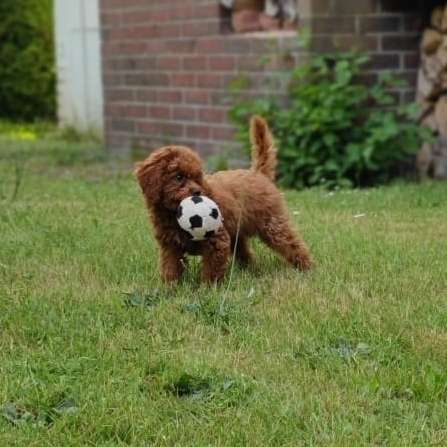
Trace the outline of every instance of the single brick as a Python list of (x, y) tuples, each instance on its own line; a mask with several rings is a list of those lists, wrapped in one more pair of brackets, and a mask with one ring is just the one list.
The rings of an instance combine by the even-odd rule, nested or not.
[[(212, 21), (206, 21), (202, 22), (200, 21), (196, 21), (189, 23), (184, 23), (181, 27), (181, 35), (188, 37), (207, 36), (212, 35), (216, 35), (220, 29), (220, 25), (219, 21), (216, 20)], [(180, 32), (180, 25), (178, 28)]]
[(167, 86), (169, 83), (169, 76), (164, 73), (136, 73), (132, 74), (127, 74), (125, 77), (126, 82), (128, 85), (141, 86)]
[(310, 20), (310, 25), (312, 28), (312, 32), (316, 34), (349, 33), (354, 33), (356, 28), (354, 16), (347, 16), (337, 17), (332, 16), (330, 17), (317, 17)]
[(360, 31), (362, 33), (376, 33), (393, 32), (399, 32), (401, 28), (402, 16), (393, 15), (393, 16), (380, 15), (378, 16), (373, 16), (359, 17)]
[(313, 52), (320, 53), (327, 53), (335, 51), (336, 49), (332, 36), (324, 35), (323, 36), (319, 35), (320, 36), (313, 36), (310, 42), (310, 48)]
[(184, 135), (184, 125), (182, 124), (177, 123), (173, 122), (163, 122), (165, 123), (161, 123), (161, 129), (162, 135), (165, 135), (171, 137), (180, 137)]
[(207, 58), (203, 56), (185, 56), (183, 59), (183, 69), (186, 70), (206, 70), (207, 66)]
[(199, 119), (201, 122), (221, 124), (224, 122), (227, 116), (228, 111), (223, 109), (214, 108), (210, 107), (212, 108), (201, 108), (199, 111)]
[(242, 72), (249, 71), (263, 71), (266, 64), (268, 64), (272, 56), (273, 55), (266, 55), (262, 56), (256, 55), (248, 55), (244, 56), (239, 56), (236, 61), (237, 68)]
[(125, 88), (116, 88), (113, 86), (109, 88), (106, 87), (104, 91), (105, 102), (108, 103), (118, 102), (125, 101), (131, 101), (135, 99), (135, 92), (133, 89)]
[(341, 15), (348, 15), (365, 14), (377, 12), (379, 2), (376, 0), (333, 0), (332, 5), (332, 12)]
[(186, 128), (186, 136), (190, 138), (197, 139), (203, 139), (205, 140), (210, 138), (211, 137), (211, 133), (210, 128), (208, 125), (187, 125)]
[(136, 90), (136, 97), (137, 101), (142, 102), (154, 102), (156, 99), (156, 93), (153, 88), (140, 88)]
[(197, 109), (193, 107), (187, 106), (177, 106), (173, 108), (173, 118), (174, 120), (185, 121), (196, 121), (197, 117)]
[(223, 40), (223, 44), (225, 52), (233, 54), (240, 53), (247, 54), (250, 50), (251, 45), (250, 44), (250, 40), (244, 37), (238, 35), (234, 35), (236, 36), (231, 36)]
[(161, 39), (154, 39), (146, 41), (146, 50), (145, 50), (147, 54), (155, 55), (159, 55), (165, 53), (166, 51), (166, 41)]
[(226, 141), (232, 141), (235, 137), (236, 132), (234, 128), (230, 127), (226, 127), (222, 126), (223, 127), (216, 127), (212, 128), (212, 138), (213, 140)]
[(151, 11), (144, 11), (138, 10), (136, 11), (124, 11), (122, 14), (122, 23), (126, 25), (132, 25), (141, 23), (145, 22), (150, 23), (152, 18), (152, 14)]
[(408, 34), (392, 36), (382, 36), (382, 49), (386, 51), (390, 50), (409, 51), (414, 50), (419, 45), (420, 36), (415, 34), (414, 35)]
[(370, 55), (370, 61), (366, 64), (365, 69), (368, 70), (382, 70), (386, 69), (388, 70), (393, 69), (398, 70), (400, 67), (400, 59), (399, 54), (385, 54), (378, 53)]
[(196, 84), (196, 75), (192, 73), (174, 73), (170, 74), (170, 85), (176, 87), (194, 87)]
[(156, 68), (160, 69), (161, 70), (179, 70), (181, 67), (181, 59), (177, 57), (169, 56), (158, 56), (156, 60)]
[(111, 71), (130, 71), (135, 70), (136, 64), (136, 62), (134, 58), (124, 57), (123, 58), (115, 59), (106, 59), (103, 64), (103, 66), (106, 71), (110, 70)]
[(132, 27), (122, 29), (123, 34), (122, 38), (125, 39), (135, 40), (142, 39), (140, 40), (146, 39), (150, 39), (160, 37), (160, 32), (161, 34), (162, 27), (156, 24), (149, 24), (147, 25), (140, 25)]
[(167, 120), (171, 118), (171, 111), (170, 107), (155, 105), (154, 106), (150, 106), (148, 110), (148, 115), (152, 118), (158, 119)]
[(139, 132), (144, 134), (168, 136), (173, 137), (179, 137), (183, 136), (184, 130), (183, 125), (179, 123), (172, 122), (154, 121), (141, 121), (136, 123), (136, 127)]
[(147, 0), (102, 0), (102, 4), (104, 7), (104, 5), (112, 9), (115, 8), (119, 8), (124, 10), (127, 9), (131, 9), (137, 7), (145, 6), (147, 4)]
[(379, 48), (379, 40), (378, 36), (368, 35), (361, 36), (359, 35), (337, 35), (332, 38), (336, 49), (349, 51), (349, 50), (372, 51), (377, 51)]
[(137, 118), (143, 118), (148, 115), (147, 114), (147, 110), (146, 106), (142, 105), (129, 105), (125, 107), (125, 113), (122, 117)]
[(135, 69), (138, 70), (145, 71), (154, 70), (157, 68), (156, 65), (156, 57), (146, 57), (142, 58), (139, 58), (135, 60)]
[(189, 90), (184, 93), (184, 102), (187, 104), (208, 104), (210, 101), (210, 96), (208, 91), (204, 90)]
[(380, 10), (383, 12), (419, 12), (419, 6), (417, 1), (399, 0), (380, 0)]
[(230, 71), (234, 70), (235, 66), (235, 60), (234, 56), (211, 56), (209, 59), (209, 68), (210, 70), (221, 71)]
[(160, 26), (159, 33), (160, 38), (177, 38), (181, 36), (182, 36), (182, 32), (181, 28), (179, 24), (173, 23), (171, 24), (163, 24)]
[(177, 90), (158, 90), (156, 93), (156, 98), (157, 102), (164, 103), (169, 103), (176, 104), (181, 103), (182, 99), (183, 96), (181, 91)]
[(201, 88), (221, 88), (223, 84), (223, 77), (221, 74), (209, 73), (205, 73), (198, 73), (196, 76), (197, 82), (197, 86)]
[(112, 50), (112, 54), (118, 55), (117, 54), (127, 55), (138, 54), (138, 55), (143, 54), (147, 51), (147, 43), (145, 42), (132, 42), (128, 41), (130, 42), (121, 42), (117, 43), (117, 48)]
[(167, 53), (193, 53), (195, 49), (196, 43), (195, 39), (175, 39), (168, 41), (164, 42), (164, 48)]
[(150, 121), (143, 121), (136, 123), (136, 128), (138, 132), (142, 133), (153, 134), (151, 135), (156, 134), (160, 132), (160, 128), (158, 124), (156, 122)]
[(220, 53), (224, 51), (225, 45), (224, 40), (220, 37), (207, 37), (198, 40), (196, 46), (196, 50), (198, 54), (209, 53)]

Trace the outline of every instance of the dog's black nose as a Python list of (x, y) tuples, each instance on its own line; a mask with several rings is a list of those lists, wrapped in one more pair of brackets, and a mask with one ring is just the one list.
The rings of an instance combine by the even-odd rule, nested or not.
[(200, 196), (201, 195), (201, 191), (199, 190), (194, 190), (192, 193), (192, 195), (196, 196)]

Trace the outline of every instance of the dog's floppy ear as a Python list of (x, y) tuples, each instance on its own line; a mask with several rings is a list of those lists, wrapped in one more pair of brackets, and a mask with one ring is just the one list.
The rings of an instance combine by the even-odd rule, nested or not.
[(134, 172), (137, 178), (143, 193), (149, 205), (156, 205), (161, 200), (162, 184), (162, 175), (163, 171), (166, 166), (166, 161), (160, 151), (156, 151), (149, 156), (146, 160), (136, 163)]

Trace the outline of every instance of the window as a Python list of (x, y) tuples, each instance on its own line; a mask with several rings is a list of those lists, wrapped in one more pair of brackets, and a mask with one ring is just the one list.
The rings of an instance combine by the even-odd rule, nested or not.
[(298, 8), (297, 0), (219, 0), (230, 23), (233, 31), (238, 33), (263, 31), (294, 30), (297, 28)]

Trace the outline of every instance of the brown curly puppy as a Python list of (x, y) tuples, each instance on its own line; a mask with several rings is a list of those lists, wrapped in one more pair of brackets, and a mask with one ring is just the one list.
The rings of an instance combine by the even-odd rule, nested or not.
[[(155, 236), (161, 250), (161, 272), (165, 281), (179, 281), (185, 267), (184, 257), (188, 254), (203, 256), (203, 266), (202, 277), (206, 282), (216, 282), (224, 276), (233, 253), (240, 262), (245, 264), (249, 262), (251, 257), (248, 241), (250, 237), (257, 236), (286, 259), (291, 264), (301, 270), (308, 270), (312, 264), (308, 248), (305, 243), (292, 228), (282, 195), (275, 185), (276, 152), (270, 131), (265, 121), (259, 117), (254, 117), (251, 122), (252, 160), (252, 169), (219, 172), (212, 175), (204, 175), (201, 161), (198, 155), (189, 148), (178, 146), (169, 146), (156, 150), (143, 162), (138, 163), (135, 171), (145, 199), (155, 231)], [(176, 211), (181, 201), (186, 197), (201, 194), (208, 196), (218, 204), (224, 219), (223, 226), (215, 235), (204, 241), (191, 241), (189, 235), (179, 227), (176, 218)]]

